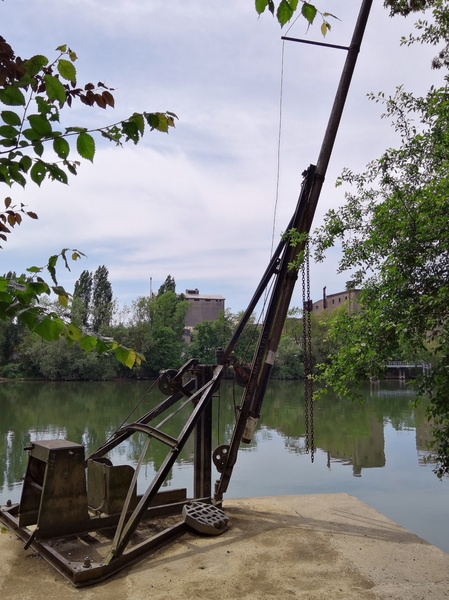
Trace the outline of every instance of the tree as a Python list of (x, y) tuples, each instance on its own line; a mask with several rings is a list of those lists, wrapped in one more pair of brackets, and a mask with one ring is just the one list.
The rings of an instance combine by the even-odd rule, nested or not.
[[(156, 376), (161, 369), (174, 368), (181, 365), (185, 358), (185, 342), (183, 338), (185, 319), (189, 304), (182, 295), (176, 295), (175, 280), (169, 275), (165, 282), (170, 284), (161, 286), (158, 294), (152, 297), (147, 296), (139, 298), (132, 304), (130, 325), (121, 333), (126, 336), (126, 342), (146, 357), (146, 361), (139, 369), (140, 376), (151, 377)], [(125, 340), (120, 334), (120, 339)]]
[(72, 320), (75, 322), (81, 322), (82, 325), (86, 326), (88, 325), (92, 295), (92, 275), (88, 270), (84, 270), (75, 284), (72, 302)]
[[(400, 88), (393, 97), (378, 96), (372, 98), (385, 104), (385, 116), (391, 119), (401, 139), (398, 149), (387, 149), (380, 158), (371, 162), (364, 173), (357, 175), (345, 169), (338, 183), (349, 185), (354, 191), (346, 192), (346, 202), (342, 209), (328, 212), (323, 228), (317, 232), (318, 258), (322, 258), (324, 250), (339, 240), (344, 248), (339, 270), (355, 270), (353, 277), (358, 287), (364, 287), (359, 300), (361, 309), (356, 312), (338, 312), (332, 324), (331, 337), (340, 347), (331, 364), (324, 367), (323, 377), (338, 393), (355, 398), (359, 381), (381, 375), (389, 358), (399, 355), (404, 358), (418, 360), (425, 354), (431, 357), (432, 369), (421, 379), (419, 393), (429, 398), (428, 416), (434, 423), (434, 452), (437, 463), (436, 472), (439, 477), (449, 474), (449, 310), (449, 75), (445, 76), (445, 85), (437, 89), (432, 87), (424, 97), (416, 97)], [(423, 34), (415, 40), (437, 42), (449, 40), (449, 6), (437, 0), (433, 13), (434, 23), (420, 22)]]
[(110, 325), (112, 313), (112, 302), (113, 298), (112, 287), (108, 279), (109, 273), (105, 265), (98, 267), (93, 276), (92, 285), (93, 285), (92, 294), (92, 304), (93, 326), (94, 331), (101, 332)]
[[(119, 146), (128, 141), (139, 143), (147, 126), (163, 132), (174, 126), (175, 114), (169, 112), (135, 113), (128, 118), (104, 127), (89, 129), (81, 125), (61, 126), (61, 112), (78, 100), (88, 106), (96, 106), (104, 109), (114, 107), (113, 90), (102, 83), (78, 85), (75, 65), (76, 53), (66, 45), (58, 46), (55, 58), (51, 61), (45, 56), (37, 54), (28, 59), (19, 58), (4, 38), (0, 37), (0, 102), (5, 108), (0, 111), (0, 182), (10, 187), (17, 185), (24, 187), (28, 181), (40, 185), (46, 180), (67, 184), (70, 175), (76, 175), (80, 164), (79, 158), (93, 161), (96, 147), (95, 136), (103, 137)], [(67, 307), (69, 295), (57, 282), (56, 267), (60, 258), (69, 269), (69, 260), (81, 259), (83, 252), (65, 249), (50, 258), (44, 267), (31, 266), (27, 273), (17, 277), (0, 277), (0, 319), (19, 319), (31, 330), (48, 340), (63, 337), (69, 341), (78, 340), (85, 350), (96, 348), (99, 352), (114, 351), (117, 359), (131, 366), (142, 359), (132, 351), (114, 342), (84, 331), (80, 327), (39, 306), (41, 298), (55, 293), (62, 306)], [(5, 243), (12, 229), (21, 223), (24, 215), (37, 220), (37, 214), (23, 205), (16, 206), (9, 195), (4, 201), (4, 210), (0, 212), (0, 240)], [(44, 159), (45, 148), (50, 148), (57, 159)], [(47, 283), (43, 278), (45, 270), (50, 275), (51, 283)], [(71, 158), (75, 150), (77, 157)]]
[[(220, 313), (215, 321), (204, 321), (194, 326), (189, 347), (189, 355), (193, 358), (197, 358), (202, 362), (208, 364), (212, 364), (216, 362), (216, 352), (218, 347), (225, 348), (230, 340), (236, 326), (241, 318), (242, 314), (234, 314), (228, 309)], [(258, 332), (252, 316), (241, 335), (237, 344), (233, 350), (238, 362), (246, 363), (251, 361), (258, 338)]]
[(174, 294), (176, 291), (176, 284), (174, 278), (170, 275), (169, 274), (166, 278), (165, 282), (161, 285), (158, 291), (158, 295), (162, 295), (168, 291), (172, 291)]

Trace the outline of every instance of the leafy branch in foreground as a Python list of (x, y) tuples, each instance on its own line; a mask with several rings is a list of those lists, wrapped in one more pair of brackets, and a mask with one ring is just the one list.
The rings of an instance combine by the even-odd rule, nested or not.
[[(28, 181), (40, 186), (45, 179), (67, 184), (70, 175), (77, 175), (80, 158), (93, 161), (96, 147), (95, 134), (120, 146), (129, 140), (136, 144), (143, 138), (146, 127), (166, 133), (175, 124), (176, 114), (169, 112), (151, 112), (134, 113), (128, 118), (106, 126), (91, 128), (76, 125), (62, 126), (61, 111), (77, 100), (86, 105), (104, 109), (115, 106), (113, 90), (103, 83), (78, 85), (75, 63), (77, 59), (76, 53), (65, 45), (59, 46), (52, 62), (45, 56), (38, 54), (24, 60), (17, 56), (5, 39), (0, 36), (0, 106), (0, 168), (0, 182), (10, 187), (16, 184), (25, 187)], [(50, 273), (52, 284), (47, 284), (41, 276), (42, 268), (31, 267), (26, 275), (17, 276), (10, 274), (0, 278), (0, 319), (17, 319), (45, 340), (64, 338), (70, 343), (77, 342), (86, 351), (95, 349), (99, 352), (113, 352), (119, 361), (130, 367), (142, 360), (143, 356), (111, 339), (89, 332), (62, 318), (43, 305), (43, 300), (53, 293), (57, 294), (59, 305), (67, 307), (70, 295), (57, 283), (55, 266), (60, 257), (69, 269), (66, 249), (58, 255), (52, 256), (45, 268)], [(24, 204), (16, 205), (9, 196), (4, 199), (4, 209), (0, 213), (0, 241), (5, 242), (12, 229), (21, 223), (24, 216), (34, 219), (38, 218), (36, 213), (26, 209)], [(71, 252), (74, 261), (83, 254), (76, 250)], [(44, 158), (44, 151), (49, 152), (49, 158)]]
[[(267, 10), (275, 15), (281, 27), (290, 21), (296, 15), (301, 16), (306, 19), (308, 26), (312, 26), (318, 14), (322, 20), (320, 29), (323, 36), (332, 29), (328, 18), (339, 19), (334, 15), (325, 11), (320, 11), (317, 6), (305, 0), (280, 0), (279, 4), (272, 0), (255, 0), (255, 6), (256, 10), (259, 15), (263, 13)], [(423, 11), (431, 7), (442, 6), (445, 0), (384, 0), (384, 7), (390, 9), (390, 16), (399, 15), (405, 16), (413, 12)]]
[[(143, 355), (122, 345), (110, 338), (98, 335), (63, 318), (55, 312), (49, 310), (45, 301), (52, 293), (56, 295), (60, 306), (67, 310), (71, 295), (58, 283), (56, 275), (57, 262), (61, 259), (64, 263), (65, 267), (70, 270), (68, 254), (73, 261), (77, 261), (84, 254), (78, 250), (63, 249), (60, 254), (51, 256), (45, 267), (30, 267), (27, 274), (17, 275), (9, 273), (0, 277), (0, 319), (16, 319), (27, 326), (29, 330), (37, 334), (46, 341), (51, 341), (63, 338), (70, 344), (77, 342), (85, 352), (95, 350), (100, 353), (113, 352), (118, 361), (130, 368), (144, 360)], [(44, 270), (50, 275), (52, 285), (48, 284), (41, 275)]]
[(322, 21), (321, 26), (321, 32), (324, 37), (331, 29), (331, 25), (328, 19), (330, 17), (335, 19), (339, 18), (328, 12), (322, 12), (314, 5), (304, 0), (281, 0), (277, 6), (273, 0), (256, 0), (255, 3), (256, 10), (259, 15), (263, 13), (266, 9), (274, 15), (275, 15), (281, 27), (290, 21), (297, 11), (300, 5), (300, 15), (305, 18), (309, 26), (313, 25), (317, 14), (321, 17)]
[[(170, 127), (174, 127), (176, 115), (170, 112), (151, 112), (134, 113), (128, 118), (109, 125), (96, 128), (77, 126), (61, 127), (61, 108), (70, 107), (76, 98), (85, 105), (105, 108), (116, 105), (111, 89), (103, 83), (78, 85), (75, 63), (77, 57), (74, 51), (64, 45), (57, 47), (58, 54), (52, 62), (44, 55), (36, 55), (24, 60), (16, 56), (10, 45), (0, 36), (0, 101), (6, 108), (0, 112), (0, 182), (11, 187), (14, 183), (24, 187), (29, 180), (40, 186), (45, 179), (68, 184), (68, 175), (76, 175), (80, 161), (69, 157), (73, 153), (69, 140), (73, 138), (77, 156), (90, 161), (94, 159), (96, 146), (94, 133), (120, 145), (131, 140), (136, 145), (141, 139), (147, 126), (151, 129), (167, 133)], [(5, 216), (10, 226), (20, 224), (21, 216), (16, 212)], [(46, 147), (53, 154), (49, 160), (43, 158)], [(36, 218), (34, 214), (27, 213), (31, 218)], [(10, 233), (2, 229), (3, 234)]]

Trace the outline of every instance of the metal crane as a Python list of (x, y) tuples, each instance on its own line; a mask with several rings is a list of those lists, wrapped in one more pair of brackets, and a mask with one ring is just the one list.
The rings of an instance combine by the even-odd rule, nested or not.
[[(87, 457), (83, 445), (60, 439), (35, 441), (26, 449), (29, 455), (20, 502), (0, 508), (0, 520), (14, 531), (25, 543), (25, 548), (31, 547), (77, 586), (86, 586), (105, 579), (191, 528), (207, 535), (219, 535), (228, 529), (228, 518), (222, 506), (241, 443), (250, 441), (254, 433), (298, 274), (297, 261), (311, 227), (371, 6), (373, 0), (363, 0), (346, 59), (317, 164), (309, 166), (304, 173), (299, 199), (286, 231), (295, 230), (301, 235), (297, 244), (286, 238), (280, 241), (242, 318), (227, 347), (218, 351), (216, 365), (205, 365), (194, 359), (188, 361), (178, 370), (169, 369), (160, 373), (159, 388), (166, 397), (155, 407), (134, 422), (124, 424), (99, 448)], [(212, 416), (216, 394), (230, 366), (237, 372), (244, 390), (230, 442), (212, 449)], [(250, 368), (238, 364), (233, 351), (258, 302), (269, 287), (269, 301)], [(186, 490), (161, 489), (182, 448), (194, 436), (194, 467), (193, 498), (187, 498)], [(167, 446), (166, 456), (143, 495), (137, 496), (137, 476), (150, 441)], [(134, 434), (143, 434), (146, 440), (136, 468), (127, 465), (113, 465), (107, 454)], [(190, 412), (177, 437), (165, 433), (164, 425), (181, 410)], [(213, 465), (220, 476), (212, 486)]]

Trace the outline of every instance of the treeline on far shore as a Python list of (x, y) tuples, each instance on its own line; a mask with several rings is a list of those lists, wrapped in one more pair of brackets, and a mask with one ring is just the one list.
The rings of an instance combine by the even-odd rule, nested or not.
[[(22, 378), (56, 380), (108, 380), (118, 378), (156, 378), (161, 370), (180, 367), (190, 358), (197, 358), (201, 363), (212, 364), (216, 363), (216, 349), (227, 345), (240, 318), (240, 314), (234, 314), (229, 309), (221, 313), (216, 321), (206, 321), (195, 326), (187, 343), (184, 334), (185, 317), (189, 304), (182, 294), (176, 294), (174, 281), (169, 275), (155, 296), (137, 298), (130, 306), (119, 311), (113, 298), (106, 267), (99, 267), (94, 275), (85, 270), (77, 282), (69, 310), (70, 314), (60, 314), (80, 324), (135, 350), (144, 355), (145, 361), (131, 369), (119, 363), (114, 356), (85, 351), (75, 342), (69, 345), (64, 339), (48, 342), (30, 332), (15, 319), (0, 321), (0, 378), (15, 379)], [(279, 346), (273, 373), (275, 379), (300, 379), (303, 375), (302, 323), (299, 308), (290, 310)], [(312, 364), (325, 362), (332, 351), (326, 338), (327, 326), (312, 314)], [(241, 337), (235, 351), (238, 360), (244, 363), (251, 363), (260, 328), (256, 320), (252, 317)], [(51, 310), (62, 312), (61, 306), (51, 305)]]

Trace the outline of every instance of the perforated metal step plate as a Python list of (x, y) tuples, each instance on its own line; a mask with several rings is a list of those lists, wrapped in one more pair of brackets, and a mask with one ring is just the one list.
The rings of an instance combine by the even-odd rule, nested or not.
[(228, 518), (224, 511), (213, 505), (201, 502), (191, 501), (183, 507), (183, 517), (186, 524), (196, 531), (208, 535), (219, 535), (228, 529)]

